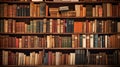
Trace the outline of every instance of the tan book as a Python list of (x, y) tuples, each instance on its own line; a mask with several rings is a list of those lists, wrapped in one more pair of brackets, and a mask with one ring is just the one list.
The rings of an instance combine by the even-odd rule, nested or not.
[(59, 19), (57, 19), (57, 33), (60, 33), (60, 28), (61, 30), (60, 25), (61, 20)]
[(30, 65), (30, 56), (26, 56), (25, 61), (25, 65), (28, 65), (26, 66)]
[(107, 3), (107, 17), (111, 17), (112, 15), (112, 9), (111, 11), (112, 7), (112, 5), (113, 4)]
[(19, 38), (19, 48), (20, 48), (24, 47), (22, 45), (22, 38)]
[(94, 35), (91, 34), (90, 37), (90, 48), (93, 48), (94, 44)]
[(83, 37), (83, 46), (81, 47), (86, 48), (86, 35), (82, 35)]
[(4, 32), (7, 33), (8, 31), (8, 20), (4, 19)]
[(77, 5), (75, 5), (76, 17), (80, 17), (80, 5), (75, 4)]
[(92, 16), (95, 17), (96, 17), (96, 8), (94, 6), (92, 9)]
[(35, 65), (38, 65), (38, 61), (39, 59), (38, 58), (39, 54), (37, 53), (35, 53)]
[(46, 25), (47, 19), (43, 19), (43, 33), (46, 33)]
[(120, 22), (117, 22), (117, 32), (120, 32)]
[(52, 27), (53, 23), (53, 19), (50, 19), (50, 33), (52, 33), (52, 31), (53, 25)]
[(32, 1), (30, 4), (30, 16), (33, 17), (33, 13), (36, 13), (33, 11), (34, 7), (34, 3)]
[(83, 7), (83, 17), (86, 17), (86, 7)]
[(72, 35), (72, 48), (75, 48), (75, 35)]

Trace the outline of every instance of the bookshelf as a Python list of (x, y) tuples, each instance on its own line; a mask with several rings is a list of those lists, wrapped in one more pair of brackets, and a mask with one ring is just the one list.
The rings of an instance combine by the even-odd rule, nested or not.
[(5, 1), (0, 1), (0, 53), (0, 66), (3, 67), (85, 67), (92, 67), (96, 66), (101, 67), (101, 66), (106, 67), (119, 67), (120, 65), (120, 7), (120, 1), (118, 0), (64, 0), (3, 0)]

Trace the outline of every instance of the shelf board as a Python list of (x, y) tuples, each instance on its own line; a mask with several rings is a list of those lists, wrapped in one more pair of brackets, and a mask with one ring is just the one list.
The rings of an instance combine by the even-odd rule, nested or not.
[(42, 49), (49, 50), (74, 50), (83, 49), (88, 50), (86, 49), (91, 50), (120, 50), (120, 48), (71, 48), (67, 47), (69, 48), (65, 47), (67, 48), (0, 48), (2, 50), (44, 50)]
[(46, 33), (0, 33), (0, 34), (7, 35), (35, 35), (44, 34)]
[(41, 50), (45, 48), (0, 48), (0, 49), (5, 50)]
[(70, 3), (75, 4), (96, 4), (109, 3), (116, 3), (120, 2), (120, 1), (93, 1), (89, 2), (88, 0), (88, 2), (84, 1), (78, 1), (74, 2), (70, 1), (72, 2), (68, 1), (45, 1), (45, 3), (52, 4), (62, 4), (60, 3), (68, 4), (72, 4)]
[(36, 65), (32, 66), (26, 65), (27, 66), (23, 65), (18, 65), (20, 66), (16, 65), (0, 65), (0, 67), (119, 67), (120, 65), (91, 65), (86, 64), (82, 65)]
[(45, 17), (36, 17), (24, 16), (18, 16), (14, 17), (0, 17), (0, 18), (5, 19), (43, 19)]
[(99, 34), (101, 35), (105, 35), (116, 34), (120, 34), (120, 32), (116, 32), (118, 33), (0, 33), (2, 35), (66, 35), (79, 34), (83, 34), (87, 35), (94, 34), (92, 35), (96, 34), (100, 35)]
[(15, 4), (29, 4), (31, 2), (29, 1), (0, 1), (0, 3), (4, 3)]
[(59, 19), (57, 18), (62, 19), (72, 18), (75, 19), (120, 19), (120, 17), (56, 17), (46, 16), (46, 18), (52, 18), (50, 19), (54, 18), (52, 19)]
[(43, 18), (50, 19), (68, 19), (66, 18), (70, 19), (68, 18), (72, 19), (70, 18), (77, 19), (120, 19), (120, 17), (53, 17), (49, 16), (43, 17), (36, 17), (24, 16), (18, 16), (14, 17), (0, 17), (2, 19), (45, 19)]
[(115, 50), (120, 49), (120, 48), (86, 48), (89, 50)]
[(47, 50), (72, 50), (83, 49), (87, 49), (85, 48), (44, 48)]

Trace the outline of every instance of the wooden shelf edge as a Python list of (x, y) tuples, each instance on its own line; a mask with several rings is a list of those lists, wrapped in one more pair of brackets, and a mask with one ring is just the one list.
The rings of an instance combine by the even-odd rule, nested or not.
[(102, 35), (106, 34), (110, 34), (108, 35), (113, 34), (120, 34), (120, 32), (116, 32), (118, 33), (0, 33), (2, 35), (14, 35), (12, 34), (17, 35), (39, 35), (39, 34), (43, 35), (41, 34), (46, 35), (67, 35), (80, 34), (88, 35), (93, 34), (94, 35), (95, 34), (99, 34), (97, 35), (102, 34), (100, 35), (104, 34)]
[(77, 19), (120, 19), (120, 17), (115, 17), (117, 16), (113, 17), (55, 17), (49, 16), (37, 17), (24, 16), (18, 16), (14, 17), (0, 17), (2, 19), (46, 19), (44, 18), (49, 19), (72, 19), (70, 18)]
[(81, 49), (85, 50), (89, 49), (87, 50), (120, 50), (120, 48), (81, 48), (83, 47), (79, 48), (68, 48), (70, 47), (66, 48), (68, 47), (65, 47), (61, 48), (0, 48), (2, 50), (43, 50), (41, 49), (50, 50), (77, 50)]
[(85, 67), (83, 66), (88, 67), (96, 67), (94, 66), (101, 67), (119, 67), (120, 65), (40, 65), (30, 66), (18, 65), (20, 66), (16, 65), (0, 65), (0, 67)]
[(0, 49), (5, 50), (41, 50), (45, 48), (0, 48)]
[(66, 1), (45, 1), (45, 3), (55, 3), (53, 4), (57, 3), (55, 4), (62, 3), (73, 3), (77, 4), (75, 3), (80, 4), (94, 4), (92, 3), (96, 4), (109, 3), (116, 3), (120, 2), (120, 1), (113, 1), (115, 2), (111, 1), (87, 1), (89, 2), (83, 1), (70, 1), (72, 2)]

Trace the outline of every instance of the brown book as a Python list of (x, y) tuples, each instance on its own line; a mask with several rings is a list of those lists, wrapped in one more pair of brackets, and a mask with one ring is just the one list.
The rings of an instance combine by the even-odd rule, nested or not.
[(7, 17), (8, 15), (8, 4), (4, 4), (4, 17)]
[(86, 35), (86, 47), (89, 48), (90, 48), (90, 35)]
[(55, 53), (52, 53), (52, 64), (50, 65), (55, 65)]
[(103, 17), (103, 10), (102, 6), (99, 6), (98, 11), (98, 15), (99, 17)]
[(107, 15), (107, 4), (105, 3), (103, 3), (103, 16), (106, 17)]
[(46, 16), (48, 16), (48, 5), (46, 5)]
[(33, 17), (33, 13), (36, 13), (32, 10), (34, 10), (34, 3), (32, 1), (30, 4), (30, 16)]
[(25, 33), (25, 22), (21, 22), (21, 27), (20, 25), (21, 31), (19, 32), (24, 33)]
[(48, 53), (48, 65), (52, 65), (52, 52), (50, 50)]

